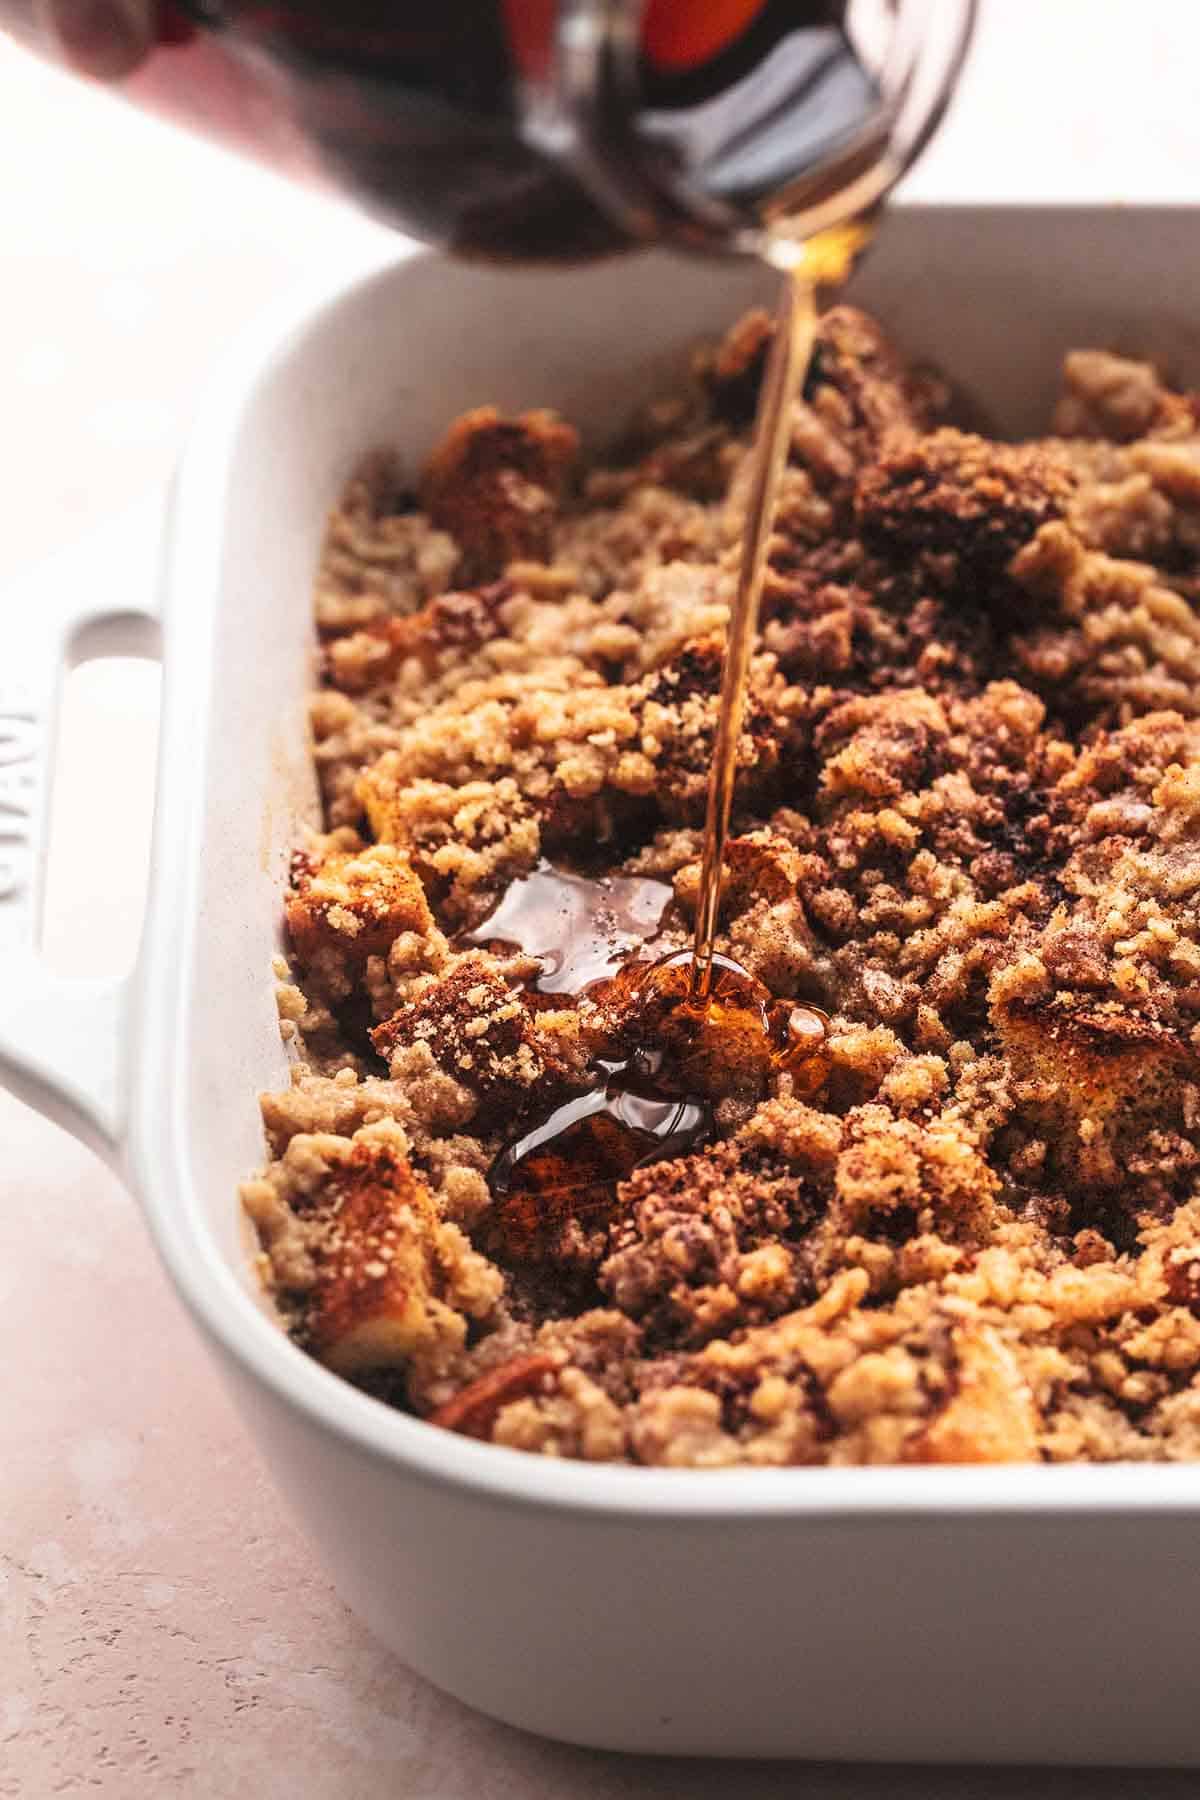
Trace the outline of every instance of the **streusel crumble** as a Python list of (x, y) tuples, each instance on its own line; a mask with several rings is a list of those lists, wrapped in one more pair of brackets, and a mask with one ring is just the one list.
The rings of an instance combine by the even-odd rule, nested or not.
[(505, 1153), (558, 1107), (584, 1101), (630, 1054), (637, 965), (687, 947), (750, 425), (771, 325), (752, 314), (698, 362), (691, 392), (648, 408), (612, 459), (587, 465), (572, 427), (545, 411), (505, 419), (485, 406), (454, 423), (412, 492), (385, 458), (366, 466), (331, 517), (316, 586), (323, 678), (311, 710), (327, 830), (297, 849), (286, 911), (292, 967), (279, 999), (297, 1054), (291, 1089), (262, 1100), (271, 1162), (244, 1190), (279, 1309), (300, 1344), (386, 1401), (471, 1436), (544, 1454), (668, 1466), (1200, 1457), (1200, 439), (1195, 406), (1144, 365), (1092, 350), (1068, 356), (1050, 437), (1009, 446), (953, 429), (942, 384), (908, 367), (869, 317), (841, 306), (826, 314), (794, 427), (753, 675), (717, 949), (744, 970), (754, 1005), (822, 1009), (829, 1022), (803, 1056), (767, 1054), (752, 1033), (697, 1066), (697, 1129), (684, 1154), (623, 1162), (597, 1125), (584, 1178), (505, 1185)]

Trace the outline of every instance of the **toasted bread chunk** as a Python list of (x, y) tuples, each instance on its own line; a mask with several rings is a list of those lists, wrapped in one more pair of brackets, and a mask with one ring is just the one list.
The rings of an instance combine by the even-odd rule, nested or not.
[(466, 1336), (465, 1308), (479, 1315), (495, 1300), (500, 1284), (455, 1226), (442, 1223), (428, 1188), (404, 1158), (386, 1144), (359, 1139), (346, 1161), (331, 1172), (315, 1198), (327, 1222), (316, 1257), (316, 1279), (306, 1299), (305, 1332), (315, 1354), (328, 1366), (344, 1374), (401, 1366), (416, 1353), (460, 1347)]
[(512, 778), (468, 782), (460, 786), (428, 780), (405, 780), (396, 773), (397, 756), (389, 751), (362, 774), (358, 789), (372, 829), (379, 840), (404, 847), (440, 914), (451, 923), (473, 922), (488, 912), (491, 901), (510, 881), (532, 870), (540, 848), (539, 824)]
[(423, 478), (422, 496), (431, 520), (453, 536), (473, 573), (485, 579), (499, 575), (508, 563), (519, 559), (548, 560), (558, 505), (578, 453), (578, 434), (549, 410), (530, 411), (514, 419), (504, 419), (494, 407), (483, 406), (459, 418), (429, 458)]
[(537, 1029), (536, 1019), (524, 1001), (478, 954), (464, 958), (446, 974), (430, 980), (418, 995), (372, 1032), (375, 1047), (387, 1058), (418, 1045), (427, 1046), (439, 1068), (474, 1094), (479, 1102), (477, 1123), (491, 1122), (526, 1106), (533, 1091), (550, 1092), (562, 1083), (568, 1073), (552, 1034)]
[(361, 966), (369, 956), (385, 955), (393, 941), (403, 932), (427, 933), (434, 923), (423, 888), (407, 857), (390, 844), (377, 844), (355, 852), (332, 852), (316, 860), (301, 853), (294, 859), (292, 888), (286, 903), (287, 929), (299, 963), (310, 966), (322, 952), (331, 952), (350, 965)]
[(1017, 1069), (1030, 1073), (1043, 1085), (1040, 1096), (1030, 1104), (1052, 1123), (1059, 1143), (1058, 1160), (1069, 1165), (1079, 1183), (1104, 1187), (1120, 1184), (1126, 1175), (1123, 1152), (1138, 1146), (1155, 1125), (1168, 1130), (1181, 1123), (1185, 1081), (1196, 1079), (1200, 1063), (1190, 1043), (1171, 1027), (1120, 1002), (1086, 993), (1054, 993), (1041, 998), (1025, 997), (1010, 971), (1003, 971), (993, 983), (993, 1015), (1002, 1040)]

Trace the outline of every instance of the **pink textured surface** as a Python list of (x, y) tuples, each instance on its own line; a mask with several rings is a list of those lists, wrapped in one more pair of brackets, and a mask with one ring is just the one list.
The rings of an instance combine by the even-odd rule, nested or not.
[[(0, 1797), (33, 1800), (54, 1794), (254, 1796), (259, 1800), (593, 1799), (812, 1796), (930, 1797), (1194, 1795), (1192, 1776), (847, 1771), (641, 1763), (540, 1744), (478, 1718), (427, 1688), (374, 1646), (345, 1610), (277, 1501), (201, 1347), (157, 1267), (131, 1201), (84, 1152), (0, 1093), (0, 1615)], [(0, 385), (7, 448), (0, 581), (164, 476), (211, 357), (246, 315), (301, 274), (355, 249), (369, 229), (31, 68), (0, 44), (0, 218), (7, 340)], [(913, 184), (923, 194), (1196, 197), (1200, 165), (1179, 7), (1149, 3), (1131, 40), (1116, 0), (996, 0), (960, 111)], [(75, 881), (60, 881), (47, 935), (62, 961), (118, 963), (134, 940), (144, 831), (138, 819), (111, 819), (119, 848), (107, 867), (102, 910)], [(97, 816), (86, 747), (100, 734), (144, 760), (151, 730), (147, 687), (130, 676), (118, 697), (90, 695), (72, 728), (59, 823), (80, 843)], [(1104, 105), (1120, 87), (1133, 103)]]

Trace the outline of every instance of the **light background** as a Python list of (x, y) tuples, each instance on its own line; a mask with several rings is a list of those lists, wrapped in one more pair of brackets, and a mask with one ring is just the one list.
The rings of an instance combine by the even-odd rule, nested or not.
[[(505, 1799), (769, 1800), (799, 1792), (818, 1800), (1067, 1799), (1195, 1795), (1193, 1775), (866, 1770), (638, 1762), (543, 1745), (485, 1721), (433, 1692), (376, 1648), (342, 1607), (273, 1494), (197, 1340), (162, 1278), (128, 1196), (79, 1147), (0, 1094), (0, 1796), (7, 1800), (89, 1792), (135, 1800), (178, 1791), (202, 1800)], [(165, 478), (213, 361), (250, 315), (306, 275), (358, 254), (376, 229), (41, 69), (0, 42), (0, 669), (4, 668), (4, 608), (17, 603), (20, 572)], [(1200, 131), (1195, 84), (1200, 15), (1178, 0), (985, 0), (982, 30), (952, 118), (907, 187), (914, 199), (1200, 200)], [(73, 681), (55, 809), (57, 840), (45, 930), (47, 954), (63, 969), (114, 969), (133, 953), (145, 862), (155, 682), (148, 668), (85, 668)]]

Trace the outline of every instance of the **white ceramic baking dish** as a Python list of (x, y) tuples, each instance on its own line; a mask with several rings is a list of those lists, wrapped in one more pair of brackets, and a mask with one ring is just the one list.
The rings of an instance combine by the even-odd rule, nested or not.
[[(411, 1665), (476, 1707), (542, 1734), (625, 1750), (848, 1758), (1176, 1762), (1200, 1759), (1193, 1672), (1200, 1612), (1200, 1467), (1129, 1467), (668, 1472), (555, 1463), (477, 1444), (394, 1413), (355, 1391), (290, 1345), (257, 1298), (234, 1190), (262, 1156), (256, 1091), (285, 1078), (269, 972), (295, 818), (312, 802), (301, 702), (310, 667), (310, 585), (324, 510), (363, 447), (391, 440), (415, 461), (448, 419), (469, 403), (554, 404), (602, 437), (702, 333), (718, 328), (762, 287), (754, 271), (647, 259), (557, 276), (478, 272), (419, 257), (340, 282), (275, 325), (213, 387), (174, 486), (161, 565), (166, 667), (156, 851), (143, 954), (130, 984), (54, 982), (31, 951), (49, 723), (64, 646), (98, 647), (97, 625), (144, 629), (142, 571), (108, 570), (120, 617), (102, 599), (104, 561), (86, 595), (47, 578), (20, 612), (0, 618), (0, 1068), (20, 1091), (107, 1155), (138, 1194), (165, 1264), (225, 1370), (252, 1432), (351, 1605)], [(938, 357), (1012, 431), (1042, 420), (1058, 357), (1072, 342), (1135, 346), (1199, 374), (1200, 223), (1193, 212), (900, 210), (856, 284), (911, 349)]]

